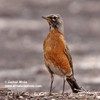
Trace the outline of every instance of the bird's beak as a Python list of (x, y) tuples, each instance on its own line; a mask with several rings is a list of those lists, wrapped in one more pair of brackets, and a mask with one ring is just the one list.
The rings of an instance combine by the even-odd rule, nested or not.
[(41, 16), (43, 17), (41, 18), (48, 20), (46, 21), (50, 21), (52, 20), (48, 17)]

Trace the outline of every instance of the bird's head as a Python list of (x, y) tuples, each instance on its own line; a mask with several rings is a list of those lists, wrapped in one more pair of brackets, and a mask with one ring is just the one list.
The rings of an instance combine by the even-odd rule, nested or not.
[(63, 20), (62, 17), (58, 14), (51, 14), (47, 16), (42, 16), (42, 18), (46, 19), (48, 22), (51, 30), (53, 28), (57, 30), (63, 34), (64, 34)]

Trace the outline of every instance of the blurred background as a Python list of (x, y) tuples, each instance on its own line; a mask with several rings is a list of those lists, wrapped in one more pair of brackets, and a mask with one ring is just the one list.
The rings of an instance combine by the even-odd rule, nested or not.
[[(78, 84), (88, 90), (93, 90), (91, 89), (100, 90), (100, 54), (99, 56), (100, 50), (100, 1), (98, 0), (0, 0), (0, 87), (4, 88), (7, 84), (9, 85), (8, 81), (27, 81), (28, 86), (29, 85), (40, 85), (43, 87), (33, 87), (21, 88), (17, 88), (19, 91), (23, 91), (40, 92), (44, 91), (49, 92), (50, 82), (50, 75), (46, 68), (45, 67), (43, 59), (43, 41), (45, 38), (49, 30), (49, 26), (46, 20), (42, 19), (41, 16), (50, 14), (55, 13), (55, 14), (59, 14), (63, 17), (64, 23), (65, 39), (70, 50), (73, 59), (75, 75)], [(61, 91), (62, 89), (63, 83), (63, 79), (58, 76), (55, 75), (55, 80), (53, 86), (54, 87), (55, 87), (53, 91)], [(67, 82), (66, 83), (66, 89), (64, 89), (68, 92), (72, 92)], [(26, 83), (21, 84), (25, 84), (26, 86)]]

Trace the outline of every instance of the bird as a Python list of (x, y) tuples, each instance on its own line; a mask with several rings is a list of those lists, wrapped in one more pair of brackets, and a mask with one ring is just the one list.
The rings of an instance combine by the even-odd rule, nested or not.
[(44, 40), (43, 45), (43, 49), (44, 61), (45, 65), (49, 72), (51, 76), (51, 83), (50, 90), (49, 94), (51, 95), (53, 82), (54, 80), (54, 74), (55, 74), (63, 78), (63, 86), (62, 95), (64, 94), (65, 84), (66, 80), (68, 82), (73, 92), (74, 93), (78, 93), (80, 89), (79, 85), (77, 83), (75, 78), (74, 77), (73, 63), (71, 55), (68, 47), (65, 40), (64, 35), (64, 28), (63, 21), (62, 17), (58, 14), (49, 14), (51, 15), (43, 16), (41, 17), (46, 20), (47, 20), (47, 21), (49, 25), (49, 31), (45, 39)]

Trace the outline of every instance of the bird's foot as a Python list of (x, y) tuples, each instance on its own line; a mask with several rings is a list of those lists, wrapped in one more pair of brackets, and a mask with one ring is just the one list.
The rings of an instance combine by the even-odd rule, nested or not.
[(62, 92), (61, 95), (64, 95), (64, 92)]
[(52, 95), (50, 91), (49, 94), (50, 97)]

